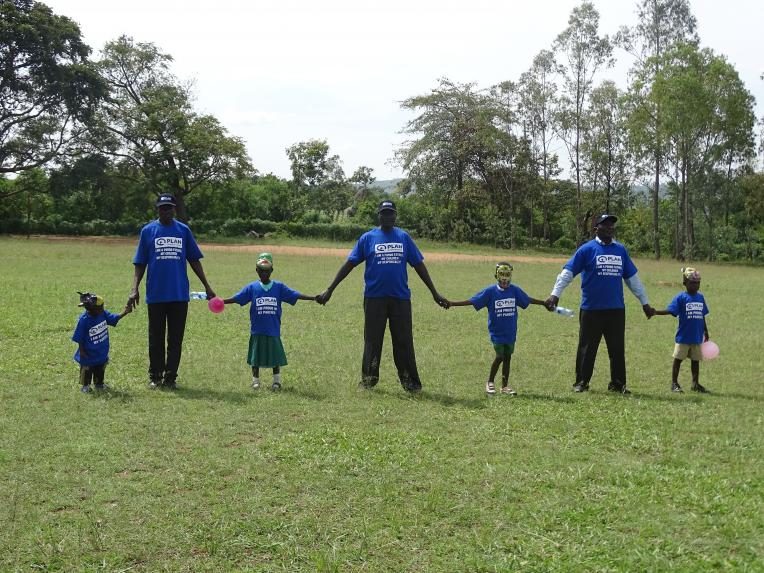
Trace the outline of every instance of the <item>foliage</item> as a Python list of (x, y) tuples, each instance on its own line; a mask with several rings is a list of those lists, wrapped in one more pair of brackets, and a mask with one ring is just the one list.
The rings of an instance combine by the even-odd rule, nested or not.
[(0, 5), (0, 173), (14, 173), (39, 167), (47, 164), (69, 149), (82, 134), (82, 121), (87, 119), (103, 94), (104, 87), (88, 62), (89, 48), (82, 40), (79, 28), (70, 18), (54, 14), (46, 4), (25, 0), (1, 0)]

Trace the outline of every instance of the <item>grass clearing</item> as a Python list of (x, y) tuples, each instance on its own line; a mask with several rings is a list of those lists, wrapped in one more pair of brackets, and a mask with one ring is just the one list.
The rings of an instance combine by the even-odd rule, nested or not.
[[(468, 308), (440, 309), (412, 271), (415, 345), (425, 392), (412, 399), (397, 384), (388, 337), (377, 389), (357, 392), (362, 345), (362, 268), (354, 270), (326, 307), (303, 301), (285, 307), (282, 336), (290, 364), (283, 369), (283, 392), (251, 391), (246, 355), (249, 321), (247, 309), (229, 306), (220, 316), (210, 313), (202, 302), (192, 300), (177, 393), (147, 390), (147, 311), (143, 304), (110, 333), (112, 352), (106, 376), (111, 392), (89, 396), (79, 394), (71, 338), (78, 314), (76, 290), (92, 290), (105, 297), (107, 309), (118, 312), (128, 296), (134, 244), (0, 238), (4, 300), (0, 329), (0, 570), (260, 571), (764, 571), (764, 391), (761, 386), (760, 311), (745, 304), (764, 288), (764, 270), (701, 264), (711, 337), (721, 346), (721, 358), (701, 365), (701, 382), (714, 393), (707, 396), (669, 393), (675, 318), (645, 319), (635, 298), (627, 293), (627, 366), (631, 398), (607, 394), (607, 352), (602, 344), (590, 392), (579, 396), (570, 392), (578, 323), (533, 306), (522, 312), (511, 380), (519, 396), (486, 398), (482, 391), (492, 356), (483, 313)], [(335, 274), (341, 258), (276, 255), (274, 278), (308, 294), (320, 293)], [(436, 285), (447, 298), (463, 300), (492, 282), (493, 265), (477, 261), (427, 263)], [(212, 285), (221, 296), (229, 296), (254, 278), (254, 254), (211, 251), (203, 262)], [(653, 305), (662, 309), (681, 288), (678, 262), (636, 261)], [(514, 281), (533, 297), (545, 298), (561, 265), (540, 262), (515, 264)], [(561, 304), (577, 309), (579, 280), (565, 293)], [(684, 364), (679, 381), (689, 389), (689, 364)]]

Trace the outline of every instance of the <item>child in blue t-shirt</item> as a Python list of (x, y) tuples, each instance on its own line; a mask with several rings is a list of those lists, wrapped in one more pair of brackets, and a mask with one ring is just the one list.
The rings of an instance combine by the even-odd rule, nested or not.
[(502, 365), (502, 383), (501, 394), (516, 395), (516, 391), (508, 384), (510, 369), (510, 364), (516, 341), (518, 317), (517, 308), (526, 309), (530, 304), (543, 305), (544, 301), (530, 297), (519, 287), (511, 284), (513, 266), (507, 262), (500, 262), (496, 265), (495, 274), (497, 284), (487, 287), (468, 300), (449, 302), (449, 306), (472, 306), (477, 310), (488, 308), (488, 327), (490, 338), (495, 350), (495, 358), (490, 368), (489, 375), (485, 390), (488, 395), (494, 395), (496, 391), (494, 381), (500, 365)]
[(121, 314), (114, 314), (104, 310), (104, 299), (100, 296), (86, 292), (80, 294), (80, 300), (79, 307), (84, 307), (85, 311), (80, 316), (73, 335), (71, 339), (79, 345), (73, 359), (80, 364), (80, 376), (81, 392), (86, 393), (91, 392), (91, 381), (95, 381), (95, 390), (104, 390), (108, 388), (104, 381), (106, 365), (109, 359), (109, 352), (110, 348), (108, 326), (116, 326), (120, 319), (132, 311), (128, 305)]
[(270, 280), (273, 269), (273, 259), (271, 253), (261, 253), (257, 258), (256, 271), (260, 280), (247, 285), (231, 298), (224, 299), (225, 304), (237, 303), (242, 306), (252, 302), (250, 309), (251, 333), (247, 360), (252, 369), (253, 378), (252, 388), (257, 390), (260, 386), (259, 371), (261, 367), (273, 369), (273, 381), (271, 390), (281, 390), (280, 367), (287, 364), (286, 356), (280, 336), (282, 301), (294, 306), (298, 300), (315, 300), (315, 296), (307, 296), (291, 289), (283, 283)]
[(691, 390), (702, 393), (708, 392), (706, 388), (699, 383), (699, 363), (702, 358), (700, 345), (709, 338), (705, 316), (709, 313), (703, 294), (699, 292), (701, 279), (700, 274), (695, 268), (688, 267), (682, 269), (683, 281), (686, 291), (676, 295), (665, 310), (656, 310), (654, 315), (670, 315), (678, 317), (678, 326), (676, 334), (671, 388), (673, 392), (683, 392), (678, 382), (678, 377), (681, 364), (683, 360), (689, 357), (691, 362), (692, 385)]

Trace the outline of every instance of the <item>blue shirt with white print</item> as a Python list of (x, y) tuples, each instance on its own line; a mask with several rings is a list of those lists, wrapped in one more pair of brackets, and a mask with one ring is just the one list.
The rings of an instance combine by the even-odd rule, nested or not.
[[(82, 313), (79, 318), (71, 340), (78, 344), (78, 348), (74, 355), (74, 360), (84, 366), (98, 366), (108, 362), (110, 348), (108, 326), (116, 326), (120, 319), (119, 315), (104, 311), (96, 315), (90, 315), (87, 311)], [(80, 348), (84, 349), (86, 355), (81, 357)]]
[(347, 260), (357, 265), (364, 260), (366, 264), (364, 276), (365, 285), (364, 296), (368, 298), (391, 297), (408, 301), (412, 297), (408, 285), (407, 264), (413, 267), (423, 262), (424, 258), (409, 234), (396, 226), (389, 230), (376, 228), (363, 234), (349, 255)]
[(514, 344), (516, 340), (518, 323), (517, 307), (524, 309), (530, 305), (530, 297), (519, 287), (511, 283), (506, 289), (502, 289), (497, 283), (484, 289), (469, 299), (476, 311), (484, 308), (488, 308), (488, 327), (490, 338), (493, 344)]
[(200, 260), (203, 256), (189, 227), (174, 219), (169, 225), (163, 225), (156, 219), (142, 228), (139, 243), (133, 260), (134, 264), (146, 265), (146, 304), (168, 302), (189, 302), (189, 281), (187, 271), (187, 261)]
[(241, 306), (251, 303), (250, 313), (251, 329), (251, 334), (279, 337), (282, 312), (282, 301), (292, 305), (296, 303), (300, 295), (298, 291), (293, 290), (280, 281), (270, 280), (270, 286), (267, 291), (259, 280), (245, 286), (232, 298)]
[(704, 318), (709, 312), (704, 296), (699, 291), (693, 295), (686, 292), (682, 292), (675, 296), (667, 308), (670, 314), (678, 318), (678, 326), (675, 339), (675, 343), (686, 344), (702, 344), (705, 335)]
[(582, 245), (563, 267), (571, 272), (575, 276), (582, 273), (581, 286), (582, 291), (581, 310), (592, 310), (619, 309), (625, 308), (623, 291), (623, 280), (631, 278), (637, 273), (637, 269), (630, 257), (626, 248), (620, 243), (613, 241), (609, 244), (605, 244), (595, 238)]

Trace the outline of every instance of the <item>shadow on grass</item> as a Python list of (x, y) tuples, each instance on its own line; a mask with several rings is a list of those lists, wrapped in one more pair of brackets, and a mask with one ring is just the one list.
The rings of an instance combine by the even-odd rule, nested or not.
[(515, 397), (510, 398), (519, 400), (528, 399), (540, 401), (546, 401), (560, 403), (574, 403), (575, 401), (574, 397), (548, 394), (542, 394), (531, 392), (521, 392)]
[(412, 394), (401, 389), (390, 389), (377, 387), (367, 390), (359, 390), (359, 393), (364, 394), (372, 395), (376, 394), (407, 401), (428, 401), (440, 404), (444, 406), (451, 407), (458, 406), (478, 410), (486, 407), (486, 400), (483, 398), (468, 398), (468, 399), (433, 393), (425, 389), (421, 393)]
[(151, 392), (171, 393), (176, 394), (179, 398), (197, 400), (202, 400), (219, 401), (231, 403), (240, 404), (252, 398), (254, 394), (251, 390), (245, 392), (244, 390), (235, 392), (218, 390), (213, 388), (196, 388), (185, 386), (180, 386), (175, 390), (166, 390), (162, 389), (154, 390)]
[[(285, 394), (292, 395), (297, 397), (304, 398), (316, 401), (322, 401), (326, 399), (326, 395), (307, 389), (298, 387), (286, 386), (281, 389), (280, 392)], [(269, 392), (271, 390), (265, 390)]]

